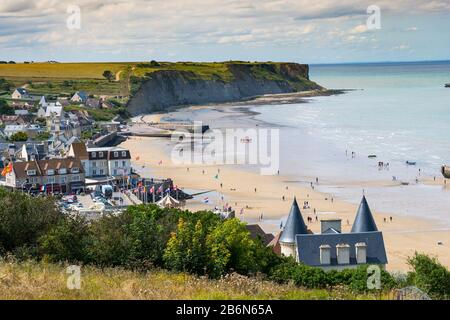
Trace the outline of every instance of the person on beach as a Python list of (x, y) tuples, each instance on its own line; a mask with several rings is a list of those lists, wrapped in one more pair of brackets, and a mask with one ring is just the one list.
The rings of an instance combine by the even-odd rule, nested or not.
[(284, 202), (285, 200), (285, 196), (283, 194), (282, 199)]
[(202, 172), (203, 176), (205, 173), (205, 171), (203, 169)]
[(384, 223), (388, 222), (387, 221), (386, 217), (385, 219), (384, 217)]
[(391, 216), (390, 218), (390, 222), (393, 222), (393, 217)]
[(220, 187), (223, 188), (223, 183), (220, 183)]
[(255, 193), (257, 192), (257, 188), (254, 189)]
[(348, 227), (350, 224), (348, 218), (346, 221)]
[(319, 182), (319, 178), (317, 176), (316, 178), (316, 184), (320, 183)]

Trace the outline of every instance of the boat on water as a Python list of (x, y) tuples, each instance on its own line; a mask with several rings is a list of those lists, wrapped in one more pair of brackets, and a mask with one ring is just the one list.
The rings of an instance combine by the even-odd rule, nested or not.
[(446, 165), (443, 165), (441, 168), (441, 172), (444, 177), (448, 179), (450, 179), (450, 166)]
[(411, 166), (415, 166), (417, 163), (414, 161), (406, 161), (406, 164)]
[(372, 159), (377, 158), (377, 155), (369, 155), (368, 158)]

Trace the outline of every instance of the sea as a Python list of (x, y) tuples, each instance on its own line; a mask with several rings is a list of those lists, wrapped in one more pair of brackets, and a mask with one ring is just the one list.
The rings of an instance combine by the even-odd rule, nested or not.
[(450, 163), (450, 88), (445, 88), (445, 84), (450, 82), (450, 61), (434, 62), (401, 62), (310, 65), (310, 79), (329, 89), (351, 89), (344, 94), (307, 98), (308, 103), (256, 106), (250, 108), (257, 113), (255, 119), (280, 127), (280, 173), (301, 184), (319, 179), (317, 188), (321, 191), (350, 202), (358, 203), (364, 193), (372, 208), (378, 211), (437, 220), (450, 225), (450, 179), (447, 186), (442, 183), (436, 185), (424, 182), (436, 179), (442, 182), (441, 165)]

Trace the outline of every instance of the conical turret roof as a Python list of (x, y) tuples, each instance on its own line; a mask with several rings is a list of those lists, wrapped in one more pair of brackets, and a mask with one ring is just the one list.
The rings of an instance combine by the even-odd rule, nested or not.
[(378, 231), (377, 227), (370, 209), (366, 199), (364, 195), (361, 202), (361, 203), (358, 209), (356, 217), (352, 227), (351, 233), (355, 233), (368, 232)]
[(308, 234), (307, 226), (305, 224), (300, 211), (296, 198), (295, 197), (290, 212), (279, 241), (283, 243), (295, 243), (295, 236), (298, 234)]

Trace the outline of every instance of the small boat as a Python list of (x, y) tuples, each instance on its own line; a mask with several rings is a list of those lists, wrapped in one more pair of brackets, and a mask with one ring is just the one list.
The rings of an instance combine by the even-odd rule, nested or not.
[(377, 155), (369, 155), (368, 158), (372, 159), (377, 158)]
[(450, 166), (446, 165), (443, 165), (441, 168), (441, 172), (444, 177), (448, 179), (450, 179)]
[(413, 161), (406, 161), (406, 164), (411, 166), (415, 166), (417, 163)]
[(410, 183), (408, 182), (401, 182), (401, 185), (405, 186), (409, 186)]

